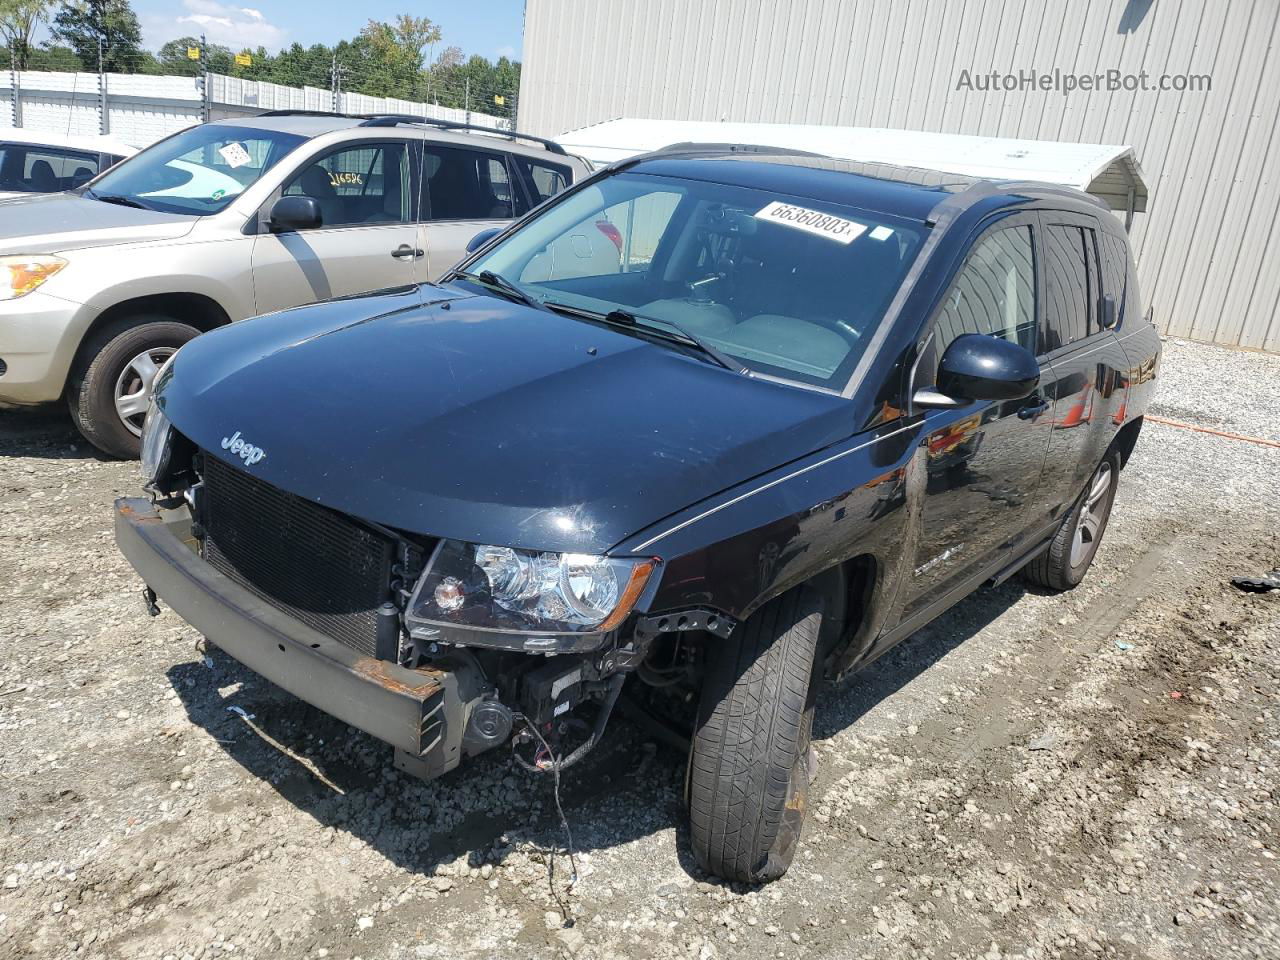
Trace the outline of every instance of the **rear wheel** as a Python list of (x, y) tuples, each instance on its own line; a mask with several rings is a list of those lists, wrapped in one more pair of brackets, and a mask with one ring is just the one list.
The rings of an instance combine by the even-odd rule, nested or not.
[(809, 745), (813, 711), (815, 657), (823, 614), (819, 595), (802, 587), (768, 603), (741, 625), (733, 639), (711, 642), (689, 765), (689, 801), (692, 849), (704, 869), (725, 879), (754, 883), (776, 879), (788, 869), (797, 847), (805, 813), (810, 778)]
[(1028, 581), (1053, 590), (1068, 590), (1079, 584), (1091, 565), (1107, 526), (1118, 484), (1120, 469), (1119, 452), (1110, 451), (1094, 472), (1076, 505), (1055, 535), (1048, 549), (1024, 568), (1023, 575)]
[(139, 453), (141, 430), (155, 378), (160, 366), (184, 344), (199, 335), (197, 328), (157, 316), (143, 316), (128, 319), (102, 330), (88, 346), (68, 388), (68, 404), (77, 426), (88, 441), (107, 454), (124, 459), (136, 458)]

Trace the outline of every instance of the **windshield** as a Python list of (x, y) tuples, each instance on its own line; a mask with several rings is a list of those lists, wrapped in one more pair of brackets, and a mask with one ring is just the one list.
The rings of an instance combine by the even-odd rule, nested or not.
[(206, 216), (220, 212), (281, 159), (305, 141), (304, 137), (264, 129), (208, 124), (191, 128), (156, 144), (117, 165), (92, 185), (86, 195), (92, 198), (121, 197), (147, 208), (172, 213)]
[(842, 389), (922, 243), (924, 227), (919, 223), (821, 201), (708, 182), (626, 173), (590, 184), (553, 207), (466, 268), (473, 275), (487, 270), (515, 283), (537, 300), (603, 315), (622, 309), (646, 325), (646, 318), (677, 326), (753, 371), (831, 389)]
[(98, 173), (99, 155), (95, 153), (35, 145), (0, 142), (0, 192), (58, 192), (82, 185)]

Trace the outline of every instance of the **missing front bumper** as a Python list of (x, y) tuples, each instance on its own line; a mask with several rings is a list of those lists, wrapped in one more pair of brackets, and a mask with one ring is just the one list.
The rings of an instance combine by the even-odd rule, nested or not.
[(115, 531), (119, 548), (150, 589), (210, 641), (245, 666), (308, 703), (397, 748), (397, 763), (420, 777), (433, 778), (456, 768), (464, 752), (463, 738), (470, 710), (479, 701), (481, 682), (466, 665), (456, 670), (411, 669), (361, 654), (285, 614), (214, 569), (197, 554), (186, 511), (160, 511), (145, 498), (124, 498), (115, 501)]

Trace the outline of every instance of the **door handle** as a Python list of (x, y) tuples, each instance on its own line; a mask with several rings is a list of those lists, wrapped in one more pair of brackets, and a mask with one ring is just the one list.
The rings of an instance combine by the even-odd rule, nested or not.
[(1050, 404), (1046, 398), (1038, 396), (1033, 396), (1028, 398), (1026, 404), (1017, 411), (1019, 419), (1028, 420), (1037, 416), (1048, 408)]
[(390, 253), (392, 257), (398, 259), (416, 259), (424, 256), (424, 251), (420, 248), (411, 247), (407, 244), (402, 244)]

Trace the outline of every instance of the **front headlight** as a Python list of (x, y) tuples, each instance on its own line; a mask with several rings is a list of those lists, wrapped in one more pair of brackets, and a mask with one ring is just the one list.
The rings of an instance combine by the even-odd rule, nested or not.
[(160, 407), (158, 397), (160, 390), (168, 381), (174, 360), (177, 355), (176, 351), (160, 367), (153, 382), (153, 388), (142, 430), (140, 448), (141, 473), (145, 484), (150, 485), (155, 483), (167, 472), (172, 452), (173, 431), (171, 423)]
[(67, 265), (67, 261), (60, 257), (47, 255), (31, 256), (10, 256), (0, 257), (0, 301), (20, 298), (34, 290)]
[(153, 396), (149, 404), (142, 431), (140, 449), (141, 472), (145, 484), (154, 484), (168, 468), (172, 447), (172, 426), (167, 418), (157, 405)]
[[(452, 626), (507, 633), (558, 634), (602, 634), (618, 626), (634, 606), (655, 565), (652, 560), (517, 550), (512, 548), (442, 540), (418, 584), (409, 604), (406, 620), (409, 626)], [(525, 645), (530, 649), (543, 649), (542, 644)]]

